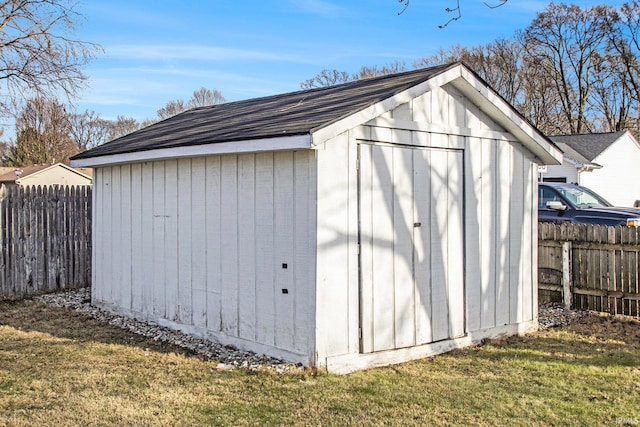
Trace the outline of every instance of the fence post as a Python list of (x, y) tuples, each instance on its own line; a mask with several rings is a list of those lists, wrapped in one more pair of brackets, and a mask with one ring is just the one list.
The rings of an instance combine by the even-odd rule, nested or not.
[(570, 311), (572, 304), (572, 279), (571, 246), (571, 241), (564, 241), (562, 247), (562, 276), (563, 296), (564, 308)]

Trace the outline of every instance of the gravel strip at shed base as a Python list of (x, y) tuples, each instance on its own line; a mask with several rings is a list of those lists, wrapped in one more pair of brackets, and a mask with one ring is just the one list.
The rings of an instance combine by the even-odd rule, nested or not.
[[(208, 360), (217, 361), (219, 369), (227, 369), (240, 368), (252, 370), (265, 369), (270, 369), (280, 373), (294, 372), (302, 369), (301, 365), (291, 363), (267, 356), (241, 350), (205, 339), (196, 337), (151, 323), (130, 318), (125, 316), (117, 315), (105, 310), (91, 305), (91, 297), (90, 288), (84, 288), (79, 290), (38, 296), (34, 299), (50, 307), (64, 308), (85, 314), (97, 320), (163, 343), (171, 344), (190, 351), (198, 356)], [(584, 317), (588, 313), (583, 311), (565, 310), (562, 306), (555, 304), (546, 304), (539, 307), (539, 324), (541, 329), (566, 326)]]
[(70, 309), (89, 316), (99, 321), (151, 339), (155, 341), (174, 345), (187, 350), (205, 359), (218, 362), (217, 369), (226, 369), (241, 368), (250, 370), (267, 369), (273, 370), (279, 373), (289, 373), (301, 370), (302, 366), (271, 357), (237, 349), (231, 346), (196, 337), (148, 322), (138, 320), (115, 314), (103, 309), (91, 305), (91, 295), (89, 287), (78, 290), (38, 296), (33, 299), (50, 307)]

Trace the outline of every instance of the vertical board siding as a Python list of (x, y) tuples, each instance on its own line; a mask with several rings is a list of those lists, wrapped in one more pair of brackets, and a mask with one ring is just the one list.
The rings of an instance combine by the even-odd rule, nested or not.
[[(482, 202), (481, 195), (487, 179), (482, 173), (483, 164), (482, 151), (482, 145), (472, 157), (469, 149), (464, 150), (464, 186), (466, 190), (465, 199), (465, 217), (464, 222), (465, 226), (466, 274), (466, 315), (468, 330), (478, 330), (481, 326), (481, 315), (484, 303), (482, 299), (483, 287), (483, 281), (482, 277), (485, 272), (481, 270), (479, 257), (469, 255), (475, 253), (481, 253), (482, 241), (481, 225), (482, 219)], [(473, 286), (468, 285), (471, 277)]]
[(238, 298), (239, 290), (238, 282), (239, 268), (241, 261), (238, 257), (238, 200), (239, 196), (238, 187), (238, 156), (224, 156), (222, 160), (221, 177), (221, 205), (223, 209), (221, 243), (221, 255), (222, 303), (221, 317), (222, 327), (222, 332), (232, 336), (238, 336), (238, 327), (239, 323), (238, 312)]
[[(315, 253), (314, 244), (315, 229), (311, 218), (315, 216), (314, 204), (316, 200), (309, 191), (294, 191), (294, 221), (293, 225), (296, 231), (294, 235), (293, 255), (294, 273), (293, 281), (295, 284), (314, 283), (315, 278), (312, 268), (315, 258), (311, 255)], [(293, 324), (297, 325), (294, 329), (294, 337), (295, 351), (302, 352), (314, 346), (312, 323), (308, 321), (314, 317), (314, 294), (312, 286), (299, 286), (295, 286), (294, 302), (294, 312)], [(295, 187), (299, 189), (308, 188), (314, 184), (311, 175), (311, 156), (304, 152), (294, 152)]]
[(276, 280), (277, 286), (275, 290), (276, 328), (276, 334), (275, 341), (276, 347), (287, 348), (294, 348), (294, 308), (293, 304), (296, 290), (293, 281), (293, 271), (296, 267), (293, 263), (294, 235), (291, 231), (294, 225), (294, 171), (293, 152), (279, 152), (275, 154), (275, 164), (276, 162), (274, 185), (274, 191), (276, 198), (274, 202), (275, 215), (275, 235), (277, 236), (275, 249), (276, 259)]
[(495, 191), (497, 191), (494, 211), (497, 235), (492, 236), (496, 250), (496, 270), (497, 274), (495, 294), (496, 304), (496, 326), (509, 324), (510, 305), (510, 288), (511, 274), (516, 272), (510, 270), (510, 258), (511, 254), (510, 241), (510, 219), (513, 214), (517, 216), (518, 212), (512, 212), (510, 200), (511, 196), (511, 173), (512, 146), (505, 144), (499, 144), (497, 148), (497, 164), (496, 177), (497, 185)]
[[(220, 195), (221, 191), (221, 157), (206, 157), (205, 172), (205, 206), (206, 212), (205, 219), (206, 223), (204, 232), (200, 231), (206, 242), (221, 242), (222, 210)], [(221, 330), (221, 294), (222, 290), (221, 249), (220, 244), (206, 244), (206, 329), (216, 331)], [(178, 231), (176, 226), (175, 232), (176, 236)], [(177, 262), (175, 268), (177, 269)]]
[[(449, 190), (447, 207), (448, 233), (446, 239), (448, 243), (447, 248), (447, 263), (449, 288), (447, 293), (448, 301), (452, 310), (449, 316), (449, 337), (455, 337), (463, 336), (466, 332), (465, 321), (465, 309), (466, 305), (465, 290), (465, 278), (464, 274), (466, 258), (464, 251), (464, 211), (465, 207), (463, 159), (462, 152), (454, 151), (447, 151), (448, 177), (447, 186)], [(462, 138), (454, 136), (449, 136), (449, 139)], [(461, 306), (456, 302), (462, 302)]]
[[(143, 286), (141, 285), (145, 279), (140, 263), (140, 257), (142, 253), (142, 226), (143, 220), (142, 195), (143, 191), (142, 186), (142, 164), (132, 164), (129, 179), (130, 206), (131, 240), (128, 254), (131, 260), (131, 267), (129, 274), (131, 278), (131, 299), (130, 306), (126, 306), (123, 301), (123, 306), (137, 312), (143, 311)], [(96, 277), (103, 277), (106, 264), (104, 256), (105, 249), (103, 244), (94, 244), (94, 251), (104, 254), (99, 258), (94, 255), (94, 259), (99, 259), (100, 274)], [(105, 300), (102, 293), (104, 286), (94, 286), (92, 288), (92, 298), (100, 300)], [(106, 233), (104, 221), (100, 221), (95, 224), (96, 236), (102, 236)], [(101, 197), (102, 191), (96, 191), (97, 198), (96, 206), (96, 212), (104, 206), (104, 202)], [(107, 171), (104, 169), (96, 169), (95, 173), (101, 176)], [(94, 185), (102, 189), (102, 183), (94, 181)], [(93, 284), (99, 283), (96, 279)]]
[[(114, 258), (114, 263), (118, 265), (123, 266), (124, 259), (121, 245), (124, 232), (122, 221), (122, 207), (124, 204), (121, 196), (121, 166), (115, 166), (112, 168), (111, 181), (111, 188), (112, 202), (110, 215), (111, 219), (112, 232), (110, 237), (111, 253)], [(113, 299), (118, 300), (124, 299), (124, 293), (122, 288), (123, 276), (122, 268), (114, 271), (112, 277), (113, 285), (111, 290)]]
[[(178, 322), (189, 325), (193, 324), (193, 304), (192, 293), (194, 285), (192, 279), (192, 263), (194, 254), (190, 251), (193, 238), (192, 221), (192, 201), (194, 196), (192, 186), (192, 176), (193, 172), (191, 166), (192, 158), (178, 159), (178, 237), (177, 248), (178, 270)], [(163, 283), (158, 283), (157, 287), (164, 291)], [(159, 313), (160, 308), (156, 309)]]
[(164, 162), (164, 192), (163, 196), (165, 204), (163, 211), (164, 219), (164, 263), (162, 269), (164, 273), (165, 315), (167, 320), (176, 321), (179, 319), (179, 273), (177, 252), (178, 232), (178, 208), (179, 204), (178, 195), (178, 160), (168, 160)]
[[(497, 223), (498, 215), (496, 211), (497, 201), (497, 196), (495, 191), (498, 187), (497, 162), (497, 152), (498, 144), (491, 140), (476, 140), (469, 143), (469, 150), (472, 156), (474, 150), (482, 159), (481, 175), (483, 183), (479, 196), (481, 208), (480, 238), (481, 244), (478, 258), (480, 263), (481, 275), (481, 311), (480, 328), (485, 329), (496, 325), (496, 284), (498, 277), (498, 271), (496, 260), (498, 256), (497, 249), (495, 242), (497, 231)], [(470, 281), (467, 285), (472, 288), (476, 282)], [(471, 252), (470, 256), (475, 255)]]
[(99, 168), (97, 174), (100, 187), (96, 208), (102, 212), (96, 225), (96, 264), (101, 265), (93, 287), (94, 300), (157, 319), (165, 319), (197, 328), (304, 354), (311, 354), (313, 284), (309, 262), (314, 259), (310, 226), (315, 198), (311, 170), (314, 166), (312, 152), (281, 152), (188, 158)]
[[(390, 284), (397, 278), (400, 261), (390, 256), (385, 263), (373, 263), (372, 259), (391, 252), (394, 244), (402, 245), (403, 239), (388, 243), (397, 236), (389, 235), (388, 209), (381, 209), (390, 202), (384, 191), (374, 192), (370, 189), (377, 185), (371, 165), (379, 165), (392, 173), (402, 162), (394, 158), (390, 164), (375, 159), (378, 154), (360, 149), (360, 182), (344, 170), (352, 168), (345, 161), (355, 154), (354, 146), (372, 142), (445, 149), (461, 150), (465, 153), (455, 166), (449, 159), (430, 160), (434, 167), (425, 172), (414, 167), (414, 180), (441, 179), (444, 170), (462, 168), (460, 186), (464, 192), (464, 207), (460, 218), (449, 218), (445, 221), (428, 220), (434, 230), (450, 227), (450, 219), (459, 224), (457, 231), (451, 229), (452, 239), (464, 241), (463, 267), (455, 269), (443, 264), (440, 258), (451, 258), (450, 248), (439, 243), (425, 227), (414, 230), (413, 240), (425, 248), (414, 252), (415, 282), (429, 280), (433, 277), (447, 277), (461, 285), (453, 289), (440, 289), (437, 282), (428, 294), (423, 292), (421, 306), (414, 309), (415, 342), (431, 342), (437, 338), (477, 331), (486, 331), (505, 325), (534, 320), (536, 313), (535, 275), (531, 263), (537, 259), (536, 240), (528, 234), (536, 228), (535, 183), (536, 159), (514, 137), (451, 86), (446, 85), (428, 92), (384, 115), (387, 119), (431, 124), (447, 129), (457, 127), (491, 131), (503, 134), (496, 138), (451, 135), (394, 129), (390, 126), (381, 127), (370, 123), (354, 132), (358, 140), (341, 135), (325, 143), (318, 151), (318, 293), (317, 298), (318, 358), (384, 349), (387, 342), (401, 345), (410, 335), (404, 330), (362, 328), (362, 339), (353, 339), (348, 332), (363, 324), (378, 310), (388, 317), (388, 324), (406, 319), (397, 310), (407, 305), (407, 301), (390, 294), (376, 293), (359, 283), (385, 279)], [(413, 185), (414, 200), (433, 200), (433, 209), (447, 217), (449, 196), (441, 193), (441, 184)], [(459, 300), (465, 313), (455, 322), (446, 320), (448, 307), (432, 302), (434, 293)], [(374, 244), (373, 236), (361, 235), (358, 249), (357, 230), (349, 226), (349, 218), (358, 218), (358, 202), (360, 207), (359, 227), (379, 231)], [(359, 290), (361, 304), (344, 303), (354, 290)], [(356, 201), (348, 197), (359, 185), (361, 191)], [(360, 249), (359, 264), (348, 260)], [(360, 280), (352, 279), (352, 271), (359, 266)], [(351, 317), (355, 310), (359, 311), (359, 322)], [(398, 209), (402, 203), (397, 199), (391, 205)], [(351, 346), (353, 341), (361, 344), (356, 351)], [(439, 317), (431, 315), (440, 309)]]
[(11, 187), (1, 186), (0, 191), (0, 298), (18, 299), (35, 294), (67, 289), (75, 289), (90, 285), (92, 276), (91, 251), (91, 187)]
[(256, 228), (255, 224), (256, 208), (255, 204), (256, 198), (255, 190), (256, 184), (255, 171), (255, 154), (241, 157), (239, 163), (238, 180), (239, 196), (238, 205), (239, 261), (239, 303), (238, 307), (239, 327), (239, 336), (246, 339), (255, 340), (256, 336), (256, 269), (243, 267), (247, 265), (256, 265)]
[[(414, 201), (413, 154), (411, 150), (399, 150), (393, 157), (393, 180), (396, 194), (393, 200), (393, 211), (399, 226), (395, 228), (394, 256), (393, 261), (394, 265), (393, 292), (394, 325), (415, 325), (415, 290), (413, 286), (413, 230), (415, 205)], [(415, 328), (397, 327), (395, 331), (395, 341), (394, 346), (397, 348), (408, 347), (415, 344)], [(398, 289), (404, 284), (410, 284), (410, 290)]]
[[(432, 307), (431, 313), (432, 335), (432, 341), (438, 341), (449, 337), (449, 310), (447, 290), (449, 284), (447, 274), (447, 237), (448, 231), (447, 227), (448, 203), (448, 164), (446, 152), (433, 150), (431, 154), (431, 163), (429, 164), (431, 171), (432, 199), (430, 221), (429, 227), (431, 231), (430, 246), (431, 259), (430, 264), (430, 276)], [(458, 305), (464, 305), (464, 299), (454, 303)]]
[[(205, 328), (207, 323), (206, 302), (206, 255), (207, 245), (206, 236), (203, 232), (206, 228), (206, 218), (207, 214), (206, 207), (206, 183), (205, 176), (206, 168), (205, 157), (192, 159), (191, 167), (191, 192), (192, 196), (191, 207), (191, 234), (192, 238), (190, 252), (192, 255), (191, 263), (192, 297), (192, 308), (193, 324), (198, 327)], [(244, 236), (240, 236), (241, 241)]]
[(353, 292), (358, 290), (358, 281), (349, 281), (358, 270), (357, 258), (357, 230), (350, 228), (353, 223), (349, 216), (357, 217), (357, 204), (349, 204), (357, 190), (356, 169), (349, 170), (349, 165), (354, 163), (357, 148), (350, 138), (349, 133), (344, 133), (325, 143), (317, 153), (317, 244), (318, 249), (316, 265), (317, 285), (315, 322), (317, 350), (320, 355), (345, 354), (358, 351), (359, 346), (356, 332), (359, 326), (357, 320), (359, 308), (357, 302), (349, 299)]
[(166, 317), (166, 306), (165, 302), (166, 284), (165, 263), (166, 265), (165, 251), (167, 247), (165, 224), (166, 218), (165, 207), (165, 180), (166, 174), (164, 162), (154, 162), (152, 174), (152, 188), (146, 190), (152, 192), (152, 224), (153, 246), (152, 250), (153, 270), (150, 277), (153, 288), (153, 304), (154, 314), (160, 317)]
[(362, 337), (362, 352), (373, 352), (414, 346), (464, 335), (464, 300), (463, 189), (462, 152), (457, 150), (412, 148), (364, 143), (360, 145), (361, 226), (360, 231), (363, 274), (361, 285)]
[(275, 242), (276, 236), (275, 232), (274, 173), (274, 156), (270, 153), (258, 153), (256, 159), (256, 270), (263, 273), (256, 276), (256, 341), (271, 345), (275, 344), (276, 315), (275, 310), (275, 275), (276, 267)]
[[(101, 236), (105, 234), (104, 230), (105, 224), (104, 219), (97, 221), (97, 211), (96, 206), (102, 207), (105, 206), (104, 199), (104, 192), (102, 180), (104, 179), (104, 169), (95, 169), (93, 175), (93, 183), (94, 189), (93, 193), (92, 212), (92, 230), (93, 236)], [(105, 249), (104, 245), (93, 245), (91, 259), (92, 271), (91, 282), (92, 290), (91, 294), (93, 299), (103, 299), (103, 288), (95, 286), (98, 282), (98, 277), (102, 277), (104, 273), (103, 269), (105, 265), (103, 261), (105, 256)], [(102, 191), (94, 191), (99, 185)], [(47, 242), (47, 249), (49, 245)]]
[[(121, 275), (121, 299), (124, 305), (128, 307), (132, 302), (132, 289), (131, 285), (132, 281), (131, 273), (132, 267), (132, 258), (131, 254), (132, 242), (132, 231), (131, 212), (132, 208), (131, 203), (131, 186), (124, 184), (121, 188), (121, 198), (122, 208), (120, 212), (120, 218), (122, 227), (120, 239), (120, 246), (122, 270)], [(120, 181), (125, 183), (131, 181), (131, 165), (122, 165), (120, 168)]]
[(421, 227), (415, 228), (413, 237), (415, 246), (414, 261), (414, 296), (421, 302), (415, 306), (415, 339), (417, 343), (427, 343), (433, 341), (432, 318), (432, 292), (424, 292), (425, 288), (429, 289), (431, 285), (431, 264), (432, 254), (430, 242), (431, 238), (431, 230), (426, 223), (431, 221), (429, 212), (421, 212), (422, 208), (430, 206), (434, 196), (431, 169), (427, 166), (432, 163), (431, 150), (420, 150), (415, 153), (413, 163), (414, 182), (420, 183), (420, 185), (414, 185), (414, 217), (424, 223)]
[[(154, 246), (153, 223), (153, 163), (145, 162), (142, 168), (142, 186), (141, 197), (142, 201), (141, 240), (141, 250), (140, 257), (137, 262), (141, 269), (142, 273), (141, 285), (142, 289), (142, 311), (153, 315), (156, 308), (153, 307), (153, 292), (154, 286), (153, 279), (153, 250)], [(112, 264), (112, 269), (121, 268), (116, 264)], [(111, 298), (112, 302), (120, 304), (122, 302)], [(108, 277), (104, 287), (109, 289)], [(106, 232), (112, 232), (112, 227), (111, 230), (107, 229)], [(117, 226), (112, 223), (111, 227)]]
[(525, 229), (523, 222), (525, 205), (524, 194), (524, 179), (529, 177), (528, 168), (525, 174), (524, 165), (524, 158), (522, 153), (516, 145), (511, 151), (511, 177), (509, 182), (511, 183), (509, 213), (510, 211), (509, 224), (509, 270), (511, 273), (508, 284), (509, 290), (509, 323), (517, 323), (522, 321), (522, 292), (520, 289), (523, 278), (523, 266), (524, 246), (523, 241), (524, 237), (523, 233), (530, 233), (530, 229)]

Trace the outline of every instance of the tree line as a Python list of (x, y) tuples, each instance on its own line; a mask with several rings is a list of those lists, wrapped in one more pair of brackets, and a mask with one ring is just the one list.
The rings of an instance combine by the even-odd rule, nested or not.
[[(98, 44), (75, 39), (75, 26), (85, 18), (77, 10), (78, 4), (77, 0), (0, 0), (0, 117), (15, 119), (15, 141), (0, 141), (0, 163), (7, 166), (19, 166), (67, 161), (72, 155), (114, 139), (157, 121), (162, 120), (191, 108), (222, 103), (226, 100), (218, 90), (203, 88), (195, 91), (189, 100), (173, 100), (157, 111), (157, 117), (140, 123), (133, 117), (119, 116), (114, 120), (104, 119), (95, 111), (74, 112), (73, 101), (86, 85), (87, 79), (81, 69), (103, 50)], [(0, 139), (4, 131), (0, 127)]]
[[(571, 4), (549, 4), (529, 25), (512, 36), (474, 47), (452, 46), (415, 61), (411, 66), (417, 68), (462, 60), (536, 126), (547, 135), (613, 131), (628, 129), (638, 133), (640, 126), (640, 0), (631, 0), (620, 7), (605, 5), (582, 7)], [(226, 102), (220, 91), (201, 88), (188, 100), (172, 100), (157, 111), (157, 117), (140, 123), (134, 118), (123, 116), (107, 121), (94, 111), (74, 112), (73, 100), (86, 84), (86, 77), (80, 69), (103, 49), (97, 44), (77, 40), (73, 35), (75, 23), (84, 18), (76, 10), (76, 0), (0, 0), (0, 117), (15, 117), (15, 141), (0, 143), (2, 164), (16, 166), (67, 160), (70, 156), (191, 108)], [(303, 89), (326, 86), (381, 75), (404, 71), (410, 67), (398, 61), (387, 65), (362, 67), (356, 74), (327, 69), (300, 84)], [(408, 1), (398, 0), (407, 7)]]
[(70, 111), (56, 99), (39, 96), (27, 100), (24, 107), (20, 110), (15, 120), (16, 138), (14, 142), (2, 142), (0, 146), (2, 153), (2, 163), (6, 166), (22, 166), (32, 164), (44, 164), (58, 162), (68, 163), (71, 156), (127, 134), (158, 121), (163, 120), (192, 108), (224, 103), (225, 99), (217, 89), (212, 90), (203, 87), (195, 91), (189, 100), (172, 100), (157, 111), (157, 117), (139, 123), (134, 117), (119, 116), (114, 120), (103, 119), (96, 111), (87, 110), (81, 113), (75, 113)]
[[(501, 38), (487, 44), (472, 47), (452, 46), (415, 62), (412, 67), (417, 68), (457, 61), (463, 61), (521, 113), (547, 135), (605, 132), (630, 129), (637, 134), (640, 128), (640, 2), (633, 0), (618, 8), (608, 5), (582, 7), (572, 4), (549, 4), (525, 29), (517, 31), (511, 38)], [(312, 78), (301, 83), (301, 88), (306, 89), (351, 81), (406, 70), (406, 64), (397, 62), (381, 67), (362, 67), (359, 73), (351, 74), (335, 70), (324, 70)]]

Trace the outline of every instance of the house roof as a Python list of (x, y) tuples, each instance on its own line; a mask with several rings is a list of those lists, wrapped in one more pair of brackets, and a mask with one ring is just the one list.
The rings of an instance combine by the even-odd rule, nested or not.
[(555, 141), (556, 145), (563, 151), (564, 155), (563, 154), (564, 159), (578, 168), (587, 170), (598, 169), (602, 167), (602, 166), (598, 164), (591, 161), (578, 152), (573, 149), (572, 147), (565, 143)]
[(616, 141), (622, 137), (627, 131), (617, 131), (619, 132), (582, 134), (568, 135), (560, 135), (550, 136), (550, 139), (557, 144), (565, 144), (585, 158), (589, 162), (591, 162)]
[(10, 171), (5, 172), (0, 175), (0, 183), (14, 183), (20, 178), (28, 176), (52, 166), (49, 164), (44, 164), (42, 165), (32, 165), (21, 167), (15, 167), (10, 168)]
[[(85, 168), (73, 168), (61, 163), (52, 164), (31, 165), (20, 167), (3, 168), (0, 172), (0, 184), (8, 184), (19, 183), (20, 180), (30, 176), (35, 175), (46, 170), (54, 168), (63, 168), (80, 175), (90, 180), (92, 179), (92, 170)], [(6, 169), (10, 169), (7, 172)]]
[(258, 144), (268, 140), (270, 149), (310, 148), (330, 131), (344, 131), (341, 126), (354, 123), (351, 119), (355, 117), (363, 123), (395, 106), (395, 102), (408, 102), (408, 94), (418, 87), (425, 91), (430, 83), (446, 75), (440, 85), (456, 80), (468, 80), (468, 84), (460, 89), (503, 119), (501, 123), (509, 131), (530, 142), (530, 148), (547, 160), (560, 162), (561, 156), (552, 143), (493, 91), (474, 73), (461, 62), (357, 81), (334, 86), (301, 91), (192, 109), (72, 157), (72, 166), (91, 166), (226, 152), (259, 151), (267, 148)]

